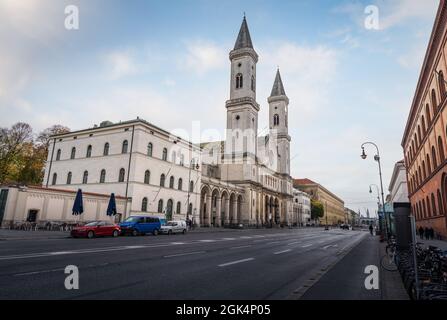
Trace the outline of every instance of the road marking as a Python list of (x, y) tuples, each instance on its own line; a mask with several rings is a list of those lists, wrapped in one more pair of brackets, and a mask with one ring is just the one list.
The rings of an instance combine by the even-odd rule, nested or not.
[(183, 242), (171, 242), (172, 245), (182, 245), (186, 243)]
[(242, 236), (239, 238), (244, 239), (250, 239), (253, 237), (249, 236)]
[(304, 248), (309, 247), (313, 245), (311, 244), (307, 244), (300, 247)]
[(236, 240), (236, 238), (224, 238), (221, 240), (228, 240), (228, 241), (232, 240)]
[(57, 269), (45, 270), (40, 271), (28, 272), (24, 273), (14, 274), (13, 276), (17, 277), (33, 275), (45, 273), (47, 273), (61, 271), (65, 270), (65, 268), (61, 268)]
[(288, 252), (292, 251), (290, 250), (292, 249), (288, 249), (286, 250), (281, 251), (272, 253), (276, 255)]
[(246, 245), (244, 246), (240, 246), (228, 248), (231, 250), (234, 249), (240, 249), (244, 248), (251, 247), (251, 245)]
[(144, 248), (144, 246), (140, 245), (137, 245), (133, 246), (128, 246), (125, 248), (130, 249), (137, 249)]
[(216, 240), (199, 240), (199, 242), (209, 243), (212, 242), (216, 242)]
[(246, 258), (248, 259), (244, 259), (230, 262), (218, 265), (218, 267), (223, 267), (232, 265), (241, 263), (251, 261), (255, 259), (253, 258)]
[(290, 245), (298, 244), (301, 242), (299, 241), (295, 242), (289, 243), (287, 244)]
[(268, 241), (271, 239), (260, 239), (252, 241), (255, 243), (260, 242)]
[(279, 241), (274, 241), (272, 242), (267, 243), (269, 244), (276, 244), (281, 242)]
[(325, 250), (331, 247), (338, 247), (338, 245), (336, 244), (334, 245), (328, 245), (323, 247), (324, 251)]
[(192, 252), (177, 254), (162, 256), (165, 258), (177, 257), (190, 255), (201, 254), (206, 252), (204, 251), (195, 251), (197, 252)]

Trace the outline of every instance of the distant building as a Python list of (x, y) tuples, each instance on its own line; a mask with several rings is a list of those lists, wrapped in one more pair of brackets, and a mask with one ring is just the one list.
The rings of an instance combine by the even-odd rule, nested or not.
[(405, 165), (403, 160), (396, 162), (394, 168), (388, 190), (389, 190), (390, 194), (390, 203), (409, 203), (408, 192), (407, 181)]
[(293, 201), (293, 215), (291, 220), (293, 225), (304, 226), (304, 225), (312, 223), (311, 218), (311, 197), (306, 193), (298, 189), (294, 188), (293, 193), (294, 198)]
[(327, 218), (327, 223), (333, 225), (343, 223), (345, 219), (344, 201), (338, 197), (330, 191), (321, 185), (309, 179), (305, 178), (306, 179), (293, 179), (294, 187), (300, 190), (305, 192), (310, 195), (312, 199), (320, 201), (323, 205), (325, 210), (325, 215), (320, 220), (321, 223), (326, 223), (326, 216)]

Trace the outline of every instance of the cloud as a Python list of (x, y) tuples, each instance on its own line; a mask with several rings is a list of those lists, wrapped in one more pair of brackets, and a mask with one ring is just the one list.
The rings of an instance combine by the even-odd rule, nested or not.
[(199, 75), (204, 74), (212, 70), (219, 69), (225, 67), (226, 65), (228, 50), (218, 46), (211, 42), (202, 40), (197, 40), (187, 44), (186, 49), (186, 55), (179, 60), (179, 64), (180, 68), (189, 70)]
[(111, 79), (118, 79), (127, 76), (136, 74), (139, 71), (136, 65), (135, 58), (131, 50), (127, 49), (122, 51), (117, 51), (107, 54), (105, 59), (107, 67), (110, 73)]

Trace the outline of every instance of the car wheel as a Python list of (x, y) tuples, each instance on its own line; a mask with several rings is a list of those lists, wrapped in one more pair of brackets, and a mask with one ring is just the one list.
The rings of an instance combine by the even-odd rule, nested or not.
[(118, 230), (114, 230), (112, 234), (113, 237), (118, 237), (119, 233)]
[(138, 231), (135, 229), (133, 229), (132, 232), (132, 236), (138, 236)]
[(90, 239), (94, 238), (95, 235), (93, 231), (89, 231), (87, 234), (87, 237)]
[(156, 236), (158, 235), (158, 229), (156, 229), (153, 231), (153, 235)]
[(182, 233), (185, 235), (187, 231), (186, 230), (185, 228)]

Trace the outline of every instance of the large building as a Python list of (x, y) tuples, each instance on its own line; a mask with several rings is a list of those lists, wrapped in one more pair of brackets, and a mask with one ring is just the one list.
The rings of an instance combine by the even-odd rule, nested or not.
[(447, 221), (446, 217), (447, 199), (446, 135), (447, 125), (446, 93), (447, 55), (447, 4), (446, 0), (441, 0), (421, 71), (403, 136), (402, 143), (407, 171), (407, 182), (412, 211), (418, 226), (433, 227), (436, 232), (447, 238)]
[(306, 193), (298, 189), (294, 188), (293, 193), (294, 198), (293, 201), (293, 213), (291, 221), (292, 225), (304, 226), (316, 223), (311, 220), (311, 197)]
[[(52, 136), (43, 183), (45, 188), (75, 191), (80, 188), (85, 192), (105, 195), (113, 193), (128, 204), (123, 204), (123, 218), (135, 213), (155, 214), (171, 219), (191, 218), (196, 225), (206, 226), (251, 225), (285, 225), (291, 223), (293, 207), (292, 179), (290, 175), (290, 137), (288, 133), (288, 101), (280, 74), (278, 69), (268, 101), (270, 127), (267, 136), (258, 136), (258, 114), (260, 107), (256, 100), (256, 70), (258, 55), (253, 46), (247, 23), (244, 17), (234, 48), (229, 55), (231, 65), (229, 99), (225, 104), (227, 112), (226, 141), (194, 144), (170, 133), (142, 119), (113, 123), (107, 121), (88, 129)], [(43, 209), (37, 212), (37, 220), (47, 216)]]
[(325, 213), (323, 218), (320, 219), (320, 222), (324, 224), (326, 223), (333, 225), (343, 223), (345, 220), (345, 212), (344, 201), (338, 197), (330, 191), (321, 185), (309, 179), (305, 178), (306, 179), (294, 179), (293, 181), (294, 187), (305, 192), (310, 195), (313, 200), (318, 200), (323, 204)]
[(389, 203), (408, 203), (409, 201), (408, 195), (407, 178), (405, 165), (403, 160), (396, 162), (393, 171), (388, 190), (390, 191), (389, 197), (390, 195)]

